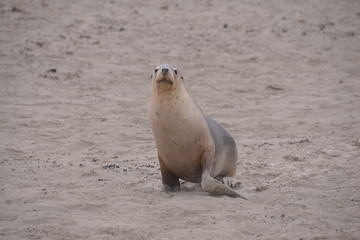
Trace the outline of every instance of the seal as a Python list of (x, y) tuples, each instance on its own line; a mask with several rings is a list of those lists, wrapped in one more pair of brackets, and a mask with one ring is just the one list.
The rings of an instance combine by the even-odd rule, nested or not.
[(167, 192), (172, 192), (180, 190), (180, 186), (179, 179), (196, 183), (200, 183), (203, 190), (213, 195), (227, 195), (233, 197), (240, 197), (246, 199), (231, 188), (235, 186), (238, 182), (234, 177), (236, 172), (237, 158), (237, 150), (235, 141), (229, 133), (218, 123), (212, 119), (204, 115), (200, 108), (191, 97), (184, 84), (182, 75), (179, 70), (168, 64), (163, 64), (156, 67), (152, 79), (152, 90), (149, 107), (149, 118), (157, 149), (163, 186), (163, 190)]

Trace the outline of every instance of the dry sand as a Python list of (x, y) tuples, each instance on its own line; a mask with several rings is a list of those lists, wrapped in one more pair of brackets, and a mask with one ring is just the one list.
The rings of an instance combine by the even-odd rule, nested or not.
[[(108, 1), (0, 0), (0, 239), (259, 239), (360, 239), (360, 0), (301, 1), (182, 1)], [(249, 201), (224, 197), (211, 197), (194, 184), (182, 183), (182, 192), (171, 194), (161, 193), (161, 182), (155, 147), (147, 117), (147, 104), (150, 93), (150, 76), (155, 66), (162, 63), (171, 63), (181, 70), (191, 94), (206, 114), (223, 124), (236, 139), (239, 155), (237, 175), (242, 184), (237, 190), (248, 197)]]

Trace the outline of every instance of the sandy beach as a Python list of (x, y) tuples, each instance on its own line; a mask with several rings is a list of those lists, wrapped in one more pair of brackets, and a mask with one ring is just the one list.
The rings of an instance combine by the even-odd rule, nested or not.
[[(360, 238), (360, 0), (283, 1), (235, 0), (216, 1), (208, 0), (193, 1), (67, 0), (0, 0), (0, 239), (108, 240), (115, 239), (197, 239), (352, 240)], [(203, 191), (199, 185), (182, 181), (180, 192), (169, 194), (161, 191), (161, 179), (156, 149), (148, 118), (148, 104), (151, 87), (151, 76), (156, 65), (168, 62), (180, 69), (189, 92), (205, 113), (222, 124), (236, 140), (239, 157), (236, 176), (242, 184), (235, 190), (247, 197), (248, 201), (225, 196), (214, 197)]]

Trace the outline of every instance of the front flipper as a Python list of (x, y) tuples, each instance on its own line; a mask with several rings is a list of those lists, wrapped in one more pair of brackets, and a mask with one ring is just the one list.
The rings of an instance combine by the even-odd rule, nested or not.
[(168, 192), (175, 192), (180, 190), (180, 187), (179, 178), (174, 174), (170, 171), (168, 169), (162, 158), (159, 156), (160, 169), (162, 177), (163, 189), (163, 191)]

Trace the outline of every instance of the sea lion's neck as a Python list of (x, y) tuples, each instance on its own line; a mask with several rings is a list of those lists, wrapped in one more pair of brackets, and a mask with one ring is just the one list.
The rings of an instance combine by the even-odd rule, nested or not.
[(191, 99), (191, 98), (188, 92), (184, 86), (183, 85), (179, 85), (174, 89), (165, 89), (157, 88), (153, 89), (152, 98), (160, 102), (170, 102), (175, 101), (179, 99), (187, 99), (187, 98)]

